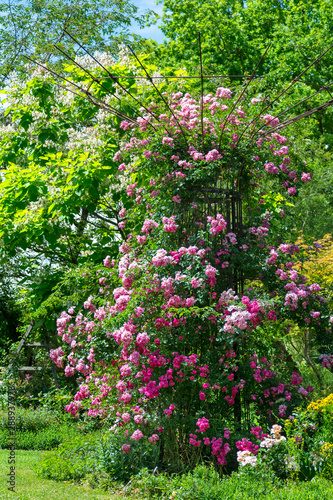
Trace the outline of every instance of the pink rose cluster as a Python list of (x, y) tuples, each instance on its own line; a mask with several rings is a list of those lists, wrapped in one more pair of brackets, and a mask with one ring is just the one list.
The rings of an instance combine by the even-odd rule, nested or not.
[(210, 232), (215, 235), (218, 234), (226, 229), (227, 225), (226, 221), (225, 220), (222, 215), (223, 214), (217, 214), (215, 220), (212, 216), (208, 216), (207, 219), (208, 223), (211, 225)]
[(237, 441), (236, 444), (237, 449), (243, 451), (248, 451), (251, 453), (255, 455), (258, 453), (259, 447), (258, 445), (254, 445), (251, 441), (245, 438), (244, 437), (241, 441)]
[(203, 417), (199, 419), (198, 420), (196, 424), (199, 430), (196, 432), (200, 432), (204, 433), (206, 430), (210, 428), (209, 421), (209, 420), (204, 417)]
[(60, 368), (63, 368), (63, 357), (65, 353), (60, 346), (56, 349), (51, 349), (50, 352), (50, 357), (55, 364)]
[(148, 233), (154, 228), (158, 228), (159, 226), (159, 224), (153, 220), (151, 219), (145, 219), (145, 220), (142, 227), (142, 232), (144, 233)]
[(175, 216), (170, 216), (172, 217), (163, 217), (162, 219), (164, 230), (167, 232), (173, 233), (177, 231), (178, 226), (175, 222)]
[(333, 355), (331, 354), (322, 354), (318, 356), (321, 361), (321, 365), (326, 368), (331, 369), (333, 365)]
[[(205, 437), (203, 439), (204, 445), (212, 447), (211, 454), (217, 457), (217, 463), (220, 465), (226, 465), (226, 460), (225, 458), (228, 452), (229, 453), (231, 449), (228, 443), (223, 443), (222, 438), (217, 438), (215, 437), (211, 438)], [(197, 434), (190, 434), (190, 438), (189, 442), (192, 446), (199, 447), (201, 446), (202, 440), (197, 440)], [(228, 439), (230, 432), (225, 432), (225, 438)]]

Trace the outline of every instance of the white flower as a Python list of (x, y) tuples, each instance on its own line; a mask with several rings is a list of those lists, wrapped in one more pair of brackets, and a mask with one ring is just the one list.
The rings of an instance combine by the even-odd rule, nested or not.
[(288, 469), (297, 470), (301, 469), (300, 468), (298, 463), (296, 462), (295, 457), (293, 457), (289, 455), (288, 454), (285, 458), (285, 463)]
[(260, 447), (265, 448), (271, 448), (275, 443), (275, 439), (271, 438), (264, 438), (264, 440), (260, 442)]
[[(270, 437), (266, 438), (260, 443), (260, 447), (265, 448), (271, 448), (271, 447), (279, 444), (280, 442), (285, 441), (286, 441), (286, 437), (284, 436), (280, 436), (277, 432), (275, 436), (276, 437)], [(281, 426), (276, 426), (279, 427)]]
[(257, 457), (251, 454), (251, 452), (247, 450), (243, 451), (238, 451), (237, 454), (237, 460), (240, 464), (242, 466), (249, 464), (253, 466), (255, 466), (257, 463)]

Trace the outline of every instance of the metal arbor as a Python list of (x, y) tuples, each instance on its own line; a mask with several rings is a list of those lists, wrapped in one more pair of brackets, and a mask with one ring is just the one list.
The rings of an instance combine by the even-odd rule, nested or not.
[[(65, 29), (65, 34), (81, 49), (105, 72), (105, 76), (97, 78), (87, 69), (56, 45), (54, 47), (85, 73), (90, 80), (90, 84), (85, 88), (26, 56), (27, 59), (43, 68), (55, 76), (57, 85), (66, 90), (89, 101), (100, 108), (122, 119), (128, 121), (134, 126), (138, 125), (137, 119), (142, 117), (140, 111), (133, 107), (130, 116), (121, 109), (122, 99), (102, 83), (106, 78), (117, 84), (121, 91), (150, 116), (152, 121), (154, 120), (163, 127), (158, 117), (151, 111), (125, 86), (121, 83), (121, 79), (145, 79), (149, 81), (157, 95), (165, 107), (177, 122), (186, 145), (188, 146), (186, 132), (177, 119), (173, 111), (160, 91), (156, 82), (160, 79), (168, 80), (173, 79), (199, 79), (201, 86), (201, 105), (200, 122), (202, 142), (204, 144), (203, 121), (203, 108), (204, 80), (209, 79), (244, 79), (243, 87), (228, 113), (223, 124), (218, 147), (220, 151), (224, 130), (228, 119), (244, 97), (252, 81), (258, 78), (256, 71), (263, 60), (271, 45), (270, 42), (250, 75), (204, 75), (203, 70), (201, 46), (201, 36), (198, 32), (198, 42), (200, 69), (200, 75), (187, 75), (151, 76), (132, 48), (127, 46), (144, 74), (140, 75), (119, 76), (114, 74), (99, 61), (78, 41)], [(225, 186), (221, 186), (217, 179), (215, 184), (208, 187), (193, 189), (193, 199), (199, 206), (198, 217), (201, 213), (202, 224), (206, 224), (205, 215), (223, 214), (227, 222), (227, 230), (240, 236), (242, 232), (243, 209), (242, 204), (242, 189), (239, 184), (231, 189)], [(333, 43), (313, 61), (279, 93), (272, 100), (268, 101), (260, 111), (240, 132), (236, 145), (236, 149), (246, 141), (248, 145), (253, 143), (260, 129), (269, 130), (270, 133), (280, 130), (300, 120), (332, 105), (333, 99), (296, 116), (290, 116), (273, 128), (268, 121), (265, 125), (259, 124), (260, 116), (267, 111), (298, 82), (307, 83), (300, 79), (307, 71), (318, 63), (326, 53), (332, 49)], [(322, 86), (319, 90), (276, 115), (275, 118), (279, 118), (329, 88), (333, 83)], [(238, 271), (233, 276), (229, 275), (229, 285), (238, 294), (243, 288), (243, 279), (242, 272)], [(115, 100), (114, 105), (109, 104), (98, 97), (91, 89), (91, 85), (95, 83)], [(192, 221), (190, 213), (185, 211), (186, 225), (190, 226)], [(156, 132), (155, 125), (148, 120), (152, 133)], [(192, 223), (192, 231), (195, 231), (195, 227)], [(240, 165), (240, 173), (244, 167)]]

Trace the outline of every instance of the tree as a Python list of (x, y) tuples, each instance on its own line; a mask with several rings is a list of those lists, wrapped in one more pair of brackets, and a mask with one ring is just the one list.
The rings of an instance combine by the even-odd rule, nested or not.
[(74, 51), (74, 43), (66, 34), (66, 30), (79, 40), (87, 49), (93, 52), (97, 50), (106, 50), (114, 56), (118, 55), (118, 45), (131, 40), (138, 41), (141, 37), (134, 35), (130, 35), (130, 25), (134, 21), (142, 25), (144, 21), (144, 16), (137, 16), (138, 8), (128, 0), (77, 0), (73, 1), (65, 0), (55, 0), (51, 2), (44, 0), (30, 0), (26, 2), (18, 0), (7, 0), (0, 4), (1, 15), (0, 38), (0, 78), (2, 85), (6, 83), (11, 72), (25, 73), (26, 59), (22, 56), (26, 55), (44, 62), (55, 62), (64, 57), (52, 46), (59, 43), (62, 50), (73, 55)]
[[(215, 0), (211, 1), (185, 0), (180, 2), (175, 0), (166, 0), (163, 4), (163, 15), (161, 29), (167, 38), (166, 42), (157, 48), (157, 55), (168, 64), (171, 58), (182, 66), (186, 60), (186, 65), (192, 74), (199, 74), (199, 59), (198, 32), (201, 32), (204, 73), (209, 74), (240, 75), (250, 75), (253, 71), (271, 41), (271, 46), (255, 73), (263, 78), (257, 87), (272, 99), (311, 63), (331, 45), (332, 22), (330, 14), (331, 4), (330, 0), (308, 0), (304, 1), (290, 0), (286, 2), (277, 1), (252, 0), (245, 2), (237, 0)], [(291, 103), (295, 104), (296, 97), (304, 98), (330, 83), (333, 60), (333, 51), (329, 50), (313, 68), (305, 73), (297, 87), (296, 94), (291, 96)], [(318, 134), (330, 133), (332, 122), (332, 114), (329, 109), (315, 115)], [(298, 108), (296, 114), (316, 106), (318, 101), (315, 99)], [(329, 88), (322, 97), (327, 100), (332, 99)], [(282, 101), (286, 109), (289, 99)]]
[(299, 231), (303, 231), (304, 236), (308, 239), (322, 239), (327, 233), (332, 233), (333, 221), (332, 217), (333, 211), (333, 184), (332, 151), (323, 140), (314, 140), (313, 135), (308, 133), (304, 127), (303, 130), (299, 130), (299, 138), (296, 140), (302, 153), (308, 152), (308, 158), (312, 158), (310, 167), (313, 174), (313, 180), (312, 187), (305, 185), (300, 195), (295, 204), (295, 226)]
[[(85, 99), (70, 92), (74, 86), (68, 83), (66, 88), (59, 87), (51, 75), (37, 69), (26, 83), (14, 82), (7, 90), (7, 107), (3, 117), (0, 152), (2, 166), (0, 189), (1, 193), (0, 240), (3, 279), (12, 282), (15, 287), (31, 295), (24, 303), (30, 309), (29, 300), (34, 300), (30, 315), (47, 298), (64, 272), (86, 261), (93, 262), (104, 253), (117, 252), (117, 246), (112, 250), (115, 241), (122, 238), (120, 211), (123, 197), (120, 174), (112, 158), (119, 142), (119, 123), (116, 118)], [(85, 71), (71, 66), (63, 71), (67, 78), (79, 85), (84, 84), (86, 76)], [(114, 59), (105, 53), (104, 62), (108, 67), (115, 64)], [(105, 93), (101, 87), (90, 89), (101, 99)], [(121, 61), (116, 71), (129, 72)], [(123, 85), (131, 85), (135, 82), (130, 80)], [(98, 76), (102, 72), (91, 68)], [(105, 83), (110, 89), (110, 81), (106, 79)]]
[[(31, 294), (34, 304), (29, 310), (30, 314), (34, 313), (66, 271), (87, 263), (93, 264), (108, 254), (116, 256), (118, 252), (118, 244), (125, 236), (121, 210), (130, 208), (134, 201), (127, 198), (124, 184), (127, 174), (122, 171), (113, 159), (124, 133), (119, 124), (124, 116), (133, 121), (140, 113), (136, 96), (138, 92), (142, 94), (142, 102), (152, 94), (151, 86), (144, 80), (140, 82), (128, 77), (139, 73), (138, 64), (130, 60), (124, 47), (118, 55), (118, 63), (106, 52), (99, 57), (107, 71), (90, 58), (76, 56), (76, 65), (63, 66), (63, 75), (68, 81), (54, 79), (52, 74), (37, 66), (30, 74), (27, 82), (13, 81), (11, 87), (6, 90), (7, 107), (3, 115), (0, 142), (1, 179), (0, 252), (4, 276)], [(108, 77), (108, 70), (123, 78), (118, 85)], [(84, 92), (88, 86), (93, 98), (89, 100)], [(149, 71), (154, 72), (157, 66), (149, 66)], [(100, 83), (91, 81), (95, 76)], [(109, 112), (116, 109), (116, 115)]]

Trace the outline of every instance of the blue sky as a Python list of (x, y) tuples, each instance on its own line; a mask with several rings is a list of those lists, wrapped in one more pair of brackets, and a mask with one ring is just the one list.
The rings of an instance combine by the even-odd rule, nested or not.
[[(144, 37), (155, 39), (159, 44), (164, 38), (164, 37), (161, 31), (158, 26), (158, 24), (153, 26), (144, 28), (145, 29), (140, 29), (137, 25), (133, 24), (132, 27), (132, 31)], [(161, 16), (162, 14), (162, 4), (156, 5), (155, 0), (133, 0), (134, 4), (139, 7), (139, 13), (143, 13), (145, 10), (150, 9), (157, 13)]]

